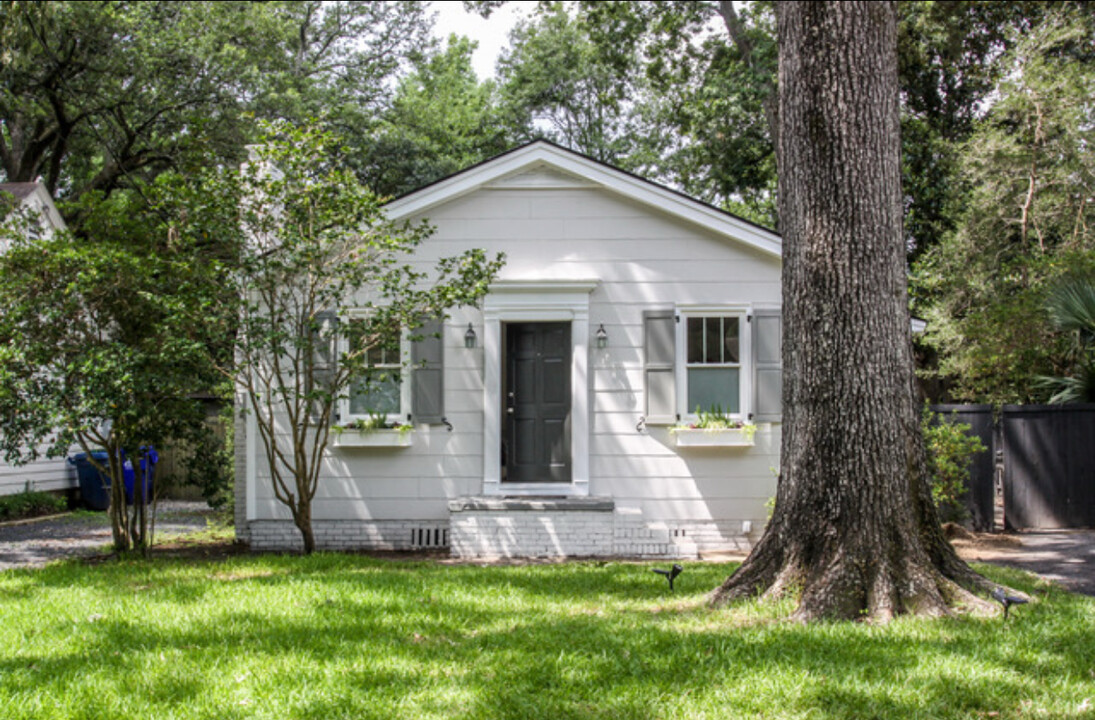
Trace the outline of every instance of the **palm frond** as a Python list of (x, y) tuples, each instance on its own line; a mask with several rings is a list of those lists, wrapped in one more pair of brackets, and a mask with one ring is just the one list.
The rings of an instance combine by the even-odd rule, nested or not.
[(1072, 376), (1037, 376), (1034, 383), (1035, 388), (1049, 395), (1048, 404), (1059, 404), (1087, 402), (1095, 403), (1095, 363), (1087, 363), (1078, 367), (1078, 372)]
[(1063, 331), (1078, 331), (1088, 339), (1095, 337), (1095, 277), (1084, 277), (1070, 280), (1056, 286), (1049, 293), (1045, 305), (1050, 321), (1056, 329)]

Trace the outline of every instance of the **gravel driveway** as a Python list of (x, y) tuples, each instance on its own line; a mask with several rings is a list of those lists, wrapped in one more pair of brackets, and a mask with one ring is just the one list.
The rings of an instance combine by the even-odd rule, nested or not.
[[(79, 513), (48, 519), (0, 525), (0, 571), (18, 567), (38, 567), (59, 559), (107, 554), (112, 538), (109, 519), (104, 513)], [(183, 534), (206, 529), (208, 522), (217, 514), (203, 502), (165, 501), (159, 503), (154, 536), (157, 541), (171, 535)]]

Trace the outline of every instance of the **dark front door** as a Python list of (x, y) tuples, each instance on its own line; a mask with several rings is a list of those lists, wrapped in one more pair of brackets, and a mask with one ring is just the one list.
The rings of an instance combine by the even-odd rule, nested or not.
[(571, 335), (570, 323), (565, 322), (545, 322), (541, 323), (509, 323), (505, 325), (505, 359), (503, 453), (503, 481), (515, 483), (542, 482), (570, 483)]

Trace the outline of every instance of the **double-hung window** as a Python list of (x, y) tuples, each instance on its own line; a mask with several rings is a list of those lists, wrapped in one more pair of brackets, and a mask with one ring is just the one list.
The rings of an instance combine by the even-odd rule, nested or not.
[(743, 420), (749, 417), (751, 392), (751, 347), (747, 308), (724, 307), (720, 308), (679, 308), (677, 318), (677, 355), (678, 415), (682, 418), (693, 418), (697, 412), (712, 412)]
[(701, 410), (720, 414), (739, 415), (743, 412), (743, 371), (744, 365), (742, 351), (743, 339), (742, 316), (720, 315), (686, 316), (684, 320), (686, 406), (684, 414)]
[(389, 423), (445, 424), (443, 359), (444, 355), (443, 322), (441, 318), (425, 319), (421, 326), (409, 329), (396, 326), (381, 328), (362, 310), (344, 319), (340, 336), (340, 361), (352, 361), (353, 376), (339, 406), (339, 421), (344, 424), (360, 420), (374, 420), (382, 418)]
[(359, 350), (364, 350), (362, 371), (351, 381), (343, 415), (345, 421), (382, 416), (391, 421), (400, 421), (406, 416), (409, 405), (407, 394), (407, 385), (404, 381), (405, 361), (405, 341), (398, 327), (379, 330), (362, 318), (351, 318), (346, 336), (346, 351), (352, 353)]

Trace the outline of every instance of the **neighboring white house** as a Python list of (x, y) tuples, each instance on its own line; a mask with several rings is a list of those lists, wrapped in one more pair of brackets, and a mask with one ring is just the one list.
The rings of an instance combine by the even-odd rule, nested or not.
[[(698, 552), (747, 548), (763, 529), (779, 466), (781, 242), (776, 234), (696, 200), (544, 141), (537, 140), (389, 203), (392, 218), (430, 221), (437, 230), (419, 249), (414, 262), (431, 267), (437, 259), (475, 247), (506, 254), (506, 264), (479, 308), (453, 310), (439, 337), (405, 344), (400, 390), (343, 403), (341, 423), (370, 408), (413, 423), (411, 431), (344, 432), (333, 439), (312, 511), (318, 547), (392, 549), (448, 548), (458, 556), (588, 556), (695, 557)], [(236, 434), (236, 529), (255, 550), (300, 547), (299, 534), (272, 492), (252, 423), (240, 418)], [(696, 408), (716, 408), (756, 428), (716, 431), (678, 429), (695, 419)]]
[[(77, 487), (75, 474), (64, 458), (42, 459), (20, 466), (13, 466), (0, 458), (0, 495), (13, 494), (27, 490), (42, 491), (66, 490)], [(64, 230), (66, 226), (47, 190), (39, 183), (0, 183), (0, 194), (6, 194), (14, 197), (18, 207), (35, 217), (43, 232), (47, 234)], [(9, 238), (0, 237), (0, 253), (8, 248)]]

